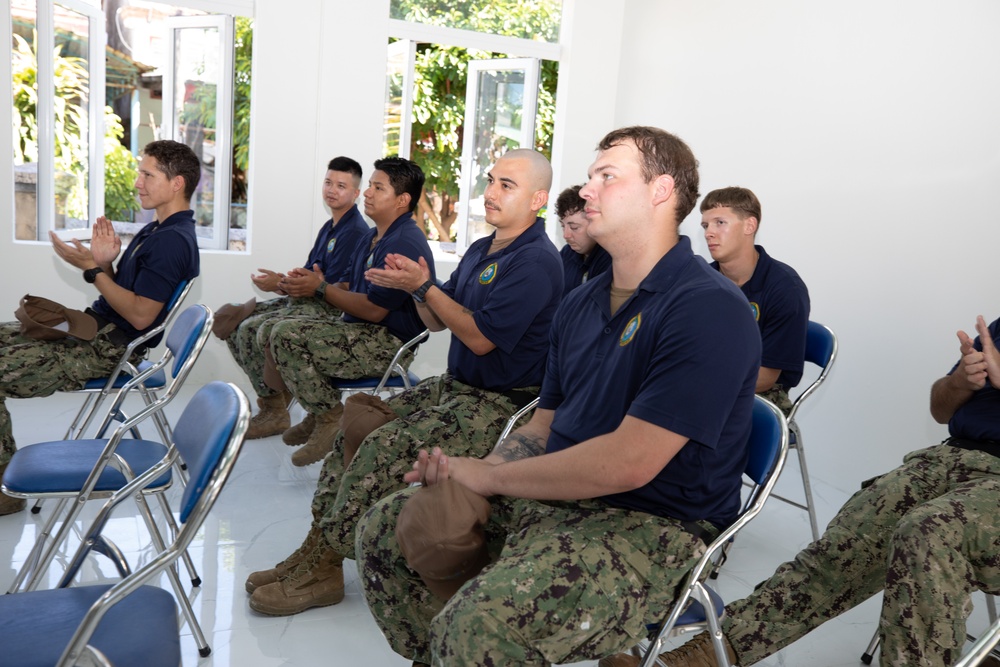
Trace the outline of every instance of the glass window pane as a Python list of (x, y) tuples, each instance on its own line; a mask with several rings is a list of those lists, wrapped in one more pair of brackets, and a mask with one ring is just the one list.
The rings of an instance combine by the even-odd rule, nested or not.
[(493, 232), (494, 228), (485, 221), (484, 193), (486, 188), (488, 170), (506, 151), (521, 148), (521, 120), (524, 101), (525, 74), (523, 70), (479, 71), (475, 115), (476, 122), (472, 152), (472, 187), (469, 205), (467, 236), (468, 244)]
[(522, 0), (390, 0), (390, 18), (412, 22), (449, 27), (546, 42), (554, 43), (558, 41), (562, 0), (533, 0), (529, 2)]
[(214, 224), (215, 136), (217, 107), (216, 100), (217, 85), (220, 79), (219, 29), (198, 27), (177, 29), (174, 53), (174, 107), (171, 111), (175, 120), (175, 138), (191, 147), (201, 160), (202, 176), (191, 202), (198, 225), (203, 228), (199, 235), (211, 238), (211, 228)]
[(54, 5), (55, 48), (53, 65), (54, 83), (54, 143), (55, 229), (86, 227), (88, 218), (90, 145), (89, 115), (90, 111), (89, 50), (90, 34), (89, 17), (58, 4)]
[(38, 158), (37, 97), (37, 67), (35, 37), (37, 18), (37, 4), (35, 0), (11, 0), (12, 39), (12, 88), (14, 135), (14, 156), (15, 238), (19, 240), (35, 240), (37, 235), (37, 165)]

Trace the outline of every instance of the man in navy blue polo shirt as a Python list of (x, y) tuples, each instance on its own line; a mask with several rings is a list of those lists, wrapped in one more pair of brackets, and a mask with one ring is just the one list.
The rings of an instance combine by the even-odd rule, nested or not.
[[(349, 282), (327, 283), (320, 268), (294, 269), (277, 284), (283, 290), (295, 295), (304, 288), (344, 314), (336, 320), (325, 316), (285, 319), (273, 325), (267, 343), (275, 365), (276, 389), (283, 389), (296, 397), (309, 416), (304, 423), (313, 425), (303, 447), (292, 455), (293, 465), (304, 466), (317, 462), (332, 450), (343, 410), (339, 392), (329, 379), (381, 376), (400, 346), (424, 330), (409, 292), (372, 286), (364, 279), (365, 270), (391, 253), (425, 261), (433, 275), (433, 257), (424, 233), (413, 217), (424, 184), (424, 175), (417, 163), (397, 157), (389, 157), (375, 161), (375, 170), (364, 194), (365, 212), (375, 223), (375, 227), (365, 231), (356, 245), (351, 262)], [(412, 352), (399, 362), (405, 369), (412, 360)]]
[[(930, 414), (939, 423), (947, 423), (950, 437), (941, 444), (909, 453), (899, 468), (868, 481), (840, 510), (820, 538), (782, 566), (747, 598), (729, 604), (722, 629), (729, 645), (731, 664), (752, 665), (807, 634), (815, 628), (884, 590), (880, 622), (881, 664), (944, 667), (957, 663), (966, 641), (965, 622), (971, 608), (971, 591), (978, 589), (994, 594), (1000, 591), (1000, 519), (997, 512), (1000, 483), (1000, 319), (987, 326), (981, 315), (976, 321), (976, 340), (959, 330), (960, 358), (949, 373), (932, 384)], [(717, 663), (704, 633), (665, 657), (666, 665), (710, 667)], [(609, 667), (639, 664), (623, 661), (606, 663)]]
[(497, 229), (493, 234), (472, 244), (447, 282), (438, 287), (428, 262), (395, 254), (375, 258), (367, 274), (373, 290), (403, 290), (415, 304), (424, 324), (432, 330), (449, 329), (452, 335), (446, 374), (426, 379), (411, 390), (395, 396), (386, 403), (386, 423), (364, 437), (342, 475), (337, 475), (344, 435), (339, 435), (332, 455), (326, 459), (313, 502), (313, 524), (303, 546), (275, 568), (252, 574), (247, 583), (251, 608), (265, 614), (284, 615), (339, 602), (343, 596), (342, 558), (354, 558), (354, 531), (360, 515), (383, 496), (404, 486), (403, 477), (420, 448), (445, 443), (453, 450), (483, 456), (498, 437), (508, 417), (536, 396), (544, 374), (548, 334), (562, 291), (562, 269), (557, 252), (537, 214), (545, 206), (553, 172), (546, 158), (532, 150), (513, 150), (502, 156), (490, 170), (484, 197), (487, 222)]
[[(38, 340), (21, 335), (19, 322), (0, 324), (0, 477), (15, 450), (10, 415), (4, 403), (7, 397), (24, 398), (50, 395), (56, 391), (81, 389), (88, 379), (110, 374), (131, 341), (164, 321), (168, 301), (180, 283), (197, 277), (200, 267), (193, 212), (189, 201), (200, 179), (200, 160), (189, 147), (171, 140), (151, 142), (144, 148), (135, 185), (142, 208), (156, 211), (156, 219), (136, 234), (115, 266), (122, 244), (110, 221), (102, 216), (94, 223), (89, 248), (76, 240), (69, 245), (50, 232), (55, 253), (72, 266), (82, 270), (84, 279), (96, 287), (100, 295), (87, 311), (97, 322), (97, 336), (88, 342), (70, 337), (54, 340)], [(24, 509), (25, 501), (0, 494), (0, 516)], [(158, 337), (148, 344), (158, 344)]]
[(729, 187), (708, 192), (701, 204), (702, 225), (709, 250), (715, 262), (711, 265), (740, 287), (750, 303), (752, 311), (760, 329), (763, 347), (762, 362), (755, 391), (777, 405), (787, 414), (792, 405), (787, 392), (799, 383), (803, 371), (810, 306), (807, 288), (793, 268), (770, 257), (763, 247), (754, 243), (761, 219), (761, 204), (752, 191), (739, 187)]
[(299, 445), (307, 441), (315, 425), (315, 418), (310, 412), (304, 422), (290, 429), (289, 394), (269, 387), (264, 381), (265, 349), (274, 325), (286, 319), (301, 318), (316, 318), (334, 320), (341, 316), (341, 311), (326, 299), (324, 290), (317, 289), (321, 283), (346, 285), (349, 281), (352, 256), (360, 238), (370, 230), (355, 203), (360, 191), (362, 168), (354, 159), (341, 156), (330, 160), (323, 184), (323, 198), (331, 213), (331, 218), (321, 228), (299, 276), (287, 280), (282, 288), (278, 286), (287, 276), (281, 273), (261, 268), (258, 274), (250, 276), (253, 283), (261, 291), (281, 295), (277, 298), (255, 303), (251, 312), (238, 326), (224, 337), (233, 358), (248, 376), (257, 395), (258, 413), (252, 417), (246, 437), (252, 439), (284, 433), (283, 440), (290, 445)]
[(578, 195), (582, 186), (578, 185), (566, 189), (558, 196), (556, 203), (556, 210), (566, 245), (559, 250), (564, 266), (564, 295), (589, 280), (608, 270), (611, 265), (611, 256), (586, 232), (589, 222), (584, 212), (586, 202)]
[(404, 503), (420, 489), (406, 489), (375, 504), (358, 525), (359, 573), (368, 604), (394, 650), (422, 665), (543, 665), (591, 659), (623, 647), (645, 635), (645, 620), (667, 606), (705, 542), (736, 516), (760, 354), (760, 337), (741, 292), (692, 251), (688, 238), (678, 236), (678, 226), (697, 201), (697, 161), (682, 140), (657, 128), (631, 126), (605, 136), (582, 191), (591, 235), (612, 255), (613, 268), (570, 293), (556, 313), (540, 403), (529, 423), (511, 434), (483, 459), (451, 457), (450, 444), (420, 454), (406, 480), (432, 485), (447, 477), (490, 499), (494, 511), (484, 527), (492, 564), (461, 587), (443, 606), (408, 565), (395, 538), (396, 519)]

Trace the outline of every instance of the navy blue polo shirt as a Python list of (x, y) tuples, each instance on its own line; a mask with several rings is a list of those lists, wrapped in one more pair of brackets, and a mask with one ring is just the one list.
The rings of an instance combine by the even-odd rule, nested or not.
[[(974, 393), (970, 399), (956, 410), (949, 422), (949, 434), (955, 437), (976, 440), (988, 440), (1000, 442), (1000, 389), (993, 387), (987, 378), (986, 386)], [(1000, 318), (989, 325), (989, 331), (996, 347), (1000, 350)], [(982, 348), (980, 337), (975, 338), (975, 348), (981, 352)], [(949, 375), (959, 367), (957, 363), (950, 371)], [(1000, 450), (992, 453), (1000, 455)]]
[(564, 268), (564, 296), (577, 287), (610, 269), (612, 262), (611, 256), (599, 245), (595, 245), (589, 256), (585, 256), (573, 250), (568, 244), (560, 248), (560, 255), (562, 259)]
[(480, 332), (497, 347), (485, 355), (477, 355), (453, 334), (448, 354), (448, 372), (462, 383), (488, 390), (499, 391), (540, 385), (544, 374), (549, 328), (563, 292), (563, 268), (558, 252), (546, 234), (543, 219), (538, 219), (508, 246), (492, 254), (487, 254), (496, 234), (478, 240), (471, 245), (448, 281), (441, 289), (450, 297), (470, 311)]
[(597, 436), (615, 431), (627, 414), (690, 439), (671, 460), (645, 487), (603, 497), (611, 505), (687, 521), (706, 519), (721, 527), (733, 521), (739, 509), (742, 472), (745, 467), (755, 387), (761, 352), (760, 336), (744, 297), (736, 286), (692, 252), (689, 238), (681, 236), (678, 243), (663, 257), (615, 315), (610, 314), (610, 270), (567, 295), (553, 322), (548, 363), (539, 406), (555, 412), (545, 451), (556, 452)]
[[(195, 231), (195, 222), (192, 209), (175, 213), (162, 222), (151, 222), (141, 229), (133, 238), (121, 257), (115, 270), (114, 280), (117, 285), (138, 295), (165, 304), (152, 324), (144, 330), (137, 330), (111, 307), (102, 295), (90, 307), (99, 315), (115, 325), (132, 340), (163, 322), (167, 313), (167, 303), (180, 283), (198, 277), (200, 270), (200, 258)], [(149, 342), (149, 347), (158, 344), (160, 336)]]
[[(761, 366), (781, 370), (776, 383), (786, 390), (798, 385), (803, 373), (810, 307), (808, 290), (799, 276), (791, 267), (770, 257), (761, 245), (755, 245), (759, 258), (753, 275), (741, 288), (750, 304), (752, 312), (758, 323), (763, 345)], [(712, 266), (718, 270), (719, 262), (713, 262)]]
[[(390, 332), (402, 341), (408, 341), (426, 328), (418, 314), (411, 295), (406, 291), (378, 286), (366, 280), (363, 274), (371, 267), (381, 268), (385, 266), (385, 259), (388, 254), (401, 254), (417, 262), (420, 256), (425, 259), (431, 272), (431, 278), (435, 279), (434, 259), (424, 232), (419, 228), (411, 213), (407, 212), (397, 218), (389, 227), (372, 249), (371, 244), (378, 232), (377, 228), (370, 228), (362, 236), (355, 249), (350, 279), (350, 291), (365, 294), (370, 302), (389, 311), (379, 324), (388, 328)], [(344, 312), (343, 321), (350, 323), (368, 322)]]
[(313, 247), (303, 267), (311, 272), (313, 265), (319, 265), (327, 282), (332, 284), (349, 282), (354, 251), (361, 238), (370, 229), (355, 204), (341, 218), (335, 226), (332, 219), (327, 221), (320, 229)]

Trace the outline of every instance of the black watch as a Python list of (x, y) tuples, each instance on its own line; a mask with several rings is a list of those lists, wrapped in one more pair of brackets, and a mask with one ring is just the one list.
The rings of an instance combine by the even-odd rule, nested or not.
[(325, 300), (325, 292), (328, 284), (324, 279), (319, 285), (316, 289), (314, 293), (317, 298)]
[(420, 286), (412, 293), (412, 297), (419, 303), (425, 303), (425, 297), (428, 291), (434, 284), (433, 280), (428, 280)]
[(99, 274), (103, 273), (103, 269), (99, 267), (95, 267), (83, 271), (83, 275), (84, 279), (87, 283), (93, 284), (96, 280), (96, 278)]

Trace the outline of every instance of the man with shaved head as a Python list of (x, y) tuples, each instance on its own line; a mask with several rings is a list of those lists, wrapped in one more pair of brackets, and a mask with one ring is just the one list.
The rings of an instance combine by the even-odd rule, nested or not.
[[(426, 261), (389, 253), (383, 266), (370, 268), (365, 276), (375, 286), (404, 290), (413, 295), (420, 318), (432, 331), (451, 330), (447, 374), (426, 379), (416, 387), (370, 409), (385, 415), (382, 426), (357, 434), (345, 411), (344, 426), (324, 464), (312, 505), (313, 523), (302, 547), (272, 569), (253, 573), (247, 581), (251, 609), (269, 615), (293, 615), (311, 607), (335, 604), (344, 598), (342, 558), (354, 558), (354, 530), (361, 515), (379, 499), (405, 486), (403, 478), (420, 449), (444, 445), (459, 455), (477, 457), (487, 454), (510, 416), (537, 396), (545, 369), (549, 330), (563, 291), (563, 262), (537, 214), (546, 205), (553, 170), (544, 156), (533, 150), (519, 149), (505, 153), (490, 170), (485, 195), (485, 220), (496, 229), (491, 236), (473, 242), (446, 284), (436, 285)], [(343, 455), (357, 447), (354, 457)]]

